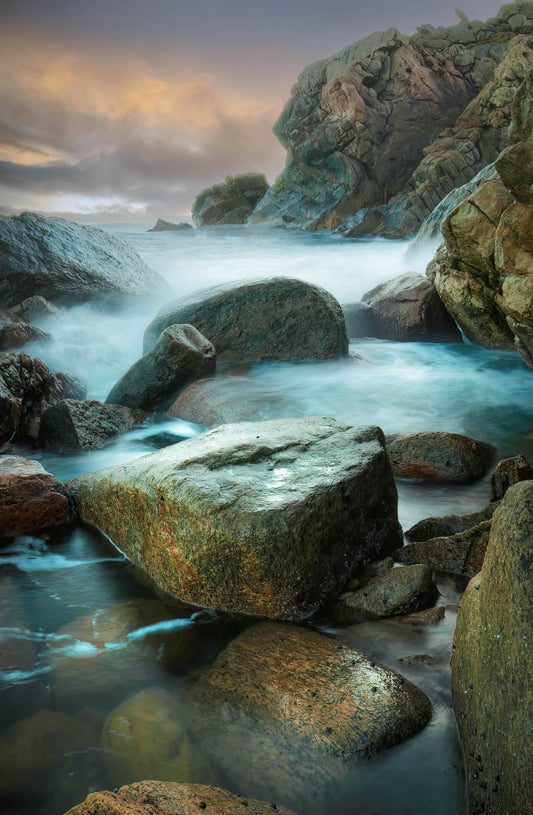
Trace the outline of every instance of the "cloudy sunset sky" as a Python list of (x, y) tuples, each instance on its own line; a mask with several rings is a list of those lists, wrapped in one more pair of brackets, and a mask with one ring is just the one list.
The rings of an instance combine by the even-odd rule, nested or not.
[[(284, 164), (284, 152), (270, 130), (303, 66), (327, 56), (371, 32), (395, 26), (408, 35), (420, 24), (453, 25), (458, 0), (406, 0), (337, 0), (333, 3), (315, 0), (151, 0), (83, 0), (2, 0), (0, 38), (0, 212), (27, 209), (76, 213), (95, 212), (117, 217), (133, 214), (168, 217), (188, 214), (195, 195), (204, 187), (238, 171), (264, 171), (271, 182)], [(468, 17), (486, 20), (500, 8), (499, 0), (459, 0)]]

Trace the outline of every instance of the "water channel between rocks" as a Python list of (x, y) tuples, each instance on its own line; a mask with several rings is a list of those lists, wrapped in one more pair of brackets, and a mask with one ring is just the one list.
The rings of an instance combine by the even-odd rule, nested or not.
[[(36, 537), (22, 536), (0, 550), (0, 653), (7, 668), (0, 672), (0, 810), (6, 814), (56, 815), (84, 798), (88, 791), (172, 773), (161, 743), (168, 739), (185, 780), (232, 786), (220, 771), (205, 759), (202, 746), (186, 747), (189, 685), (245, 623), (182, 605), (163, 607), (149, 580), (93, 529), (80, 528)], [(364, 340), (350, 343), (350, 358), (336, 362), (264, 365), (234, 372), (261, 397), (260, 417), (326, 415), (355, 425), (378, 424), (386, 431), (441, 430), (464, 433), (495, 444), (504, 454), (533, 453), (533, 379), (517, 356), (463, 345), (445, 345)], [(460, 586), (443, 577), (439, 604), (447, 606), (444, 620), (432, 627), (409, 627), (392, 619), (335, 629), (322, 621), (319, 628), (403, 674), (429, 694), (434, 707), (433, 720), (419, 735), (350, 770), (339, 783), (295, 801), (290, 788), (271, 782), (270, 800), (290, 805), (301, 814), (323, 815), (335, 811), (364, 815), (460, 815), (464, 812), (462, 764), (450, 702), (449, 660)], [(326, 287), (341, 303), (357, 301), (374, 285), (409, 270), (424, 271), (424, 257), (408, 259), (404, 242), (338, 240), (332, 236), (264, 229), (220, 228), (191, 233), (146, 233), (147, 225), (122, 224), (106, 228), (131, 242), (146, 262), (169, 280), (177, 297), (220, 282), (269, 276), (292, 276)], [(143, 332), (158, 304), (150, 303), (119, 314), (107, 314), (86, 306), (72, 309), (52, 328), (53, 343), (28, 350), (54, 369), (71, 372), (88, 384), (89, 398), (104, 399), (113, 384), (141, 354)], [(146, 425), (98, 451), (72, 455), (24, 450), (61, 479), (129, 460), (198, 432), (203, 428), (177, 419)], [(474, 511), (488, 503), (487, 480), (464, 487), (429, 486), (418, 482), (399, 482), (399, 518), (405, 529), (423, 517)], [(107, 724), (110, 737), (131, 741), (130, 765), (110, 760), (100, 736), (109, 713), (145, 687), (170, 692), (184, 725), (171, 733), (167, 721), (145, 722), (135, 739), (128, 730), (129, 707)], [(236, 791), (254, 797), (262, 764), (260, 743)], [(279, 758), (299, 775), (308, 756), (292, 754)], [(100, 640), (93, 634), (102, 618), (107, 620)], [(410, 663), (401, 658), (423, 654), (428, 658)]]

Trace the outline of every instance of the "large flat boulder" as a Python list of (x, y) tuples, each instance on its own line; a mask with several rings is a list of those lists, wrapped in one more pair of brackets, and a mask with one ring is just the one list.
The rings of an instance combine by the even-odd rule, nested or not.
[(279, 815), (296, 815), (293, 812), (282, 806), (245, 798), (218, 787), (196, 784), (155, 781), (148, 780), (121, 787), (114, 791), (103, 791), (92, 793), (80, 804), (69, 810), (65, 815), (178, 815), (196, 815), (204, 810), (212, 815), (238, 815), (249, 810), (257, 815), (272, 815), (273, 811)]
[(346, 355), (348, 351), (348, 339), (341, 307), (332, 295), (318, 287), (292, 278), (274, 278), (203, 290), (185, 299), (172, 302), (163, 307), (146, 330), (144, 340), (145, 353), (153, 347), (162, 331), (170, 325), (178, 323), (191, 323), (216, 347), (218, 362), (259, 362), (265, 360), (327, 359)]
[(531, 683), (531, 627), (533, 616), (533, 553), (532, 544), (533, 512), (533, 482), (527, 481), (510, 487), (494, 516), (489, 543), (481, 572), (471, 580), (462, 598), (457, 620), (452, 661), (452, 681), (454, 706), (466, 758), (470, 813), (529, 813), (533, 796), (533, 775), (531, 771), (531, 722), (533, 718), (533, 693)]
[(221, 769), (235, 787), (261, 798), (279, 790), (284, 802), (302, 813), (305, 800), (319, 802), (332, 785), (337, 791), (355, 764), (411, 737), (426, 725), (431, 715), (431, 705), (424, 693), (393, 671), (373, 662), (362, 653), (320, 633), (302, 627), (263, 622), (248, 629), (229, 644), (193, 688), (191, 734), (202, 741), (213, 764)]
[(401, 545), (401, 531), (397, 520), (396, 491), (380, 428), (352, 428), (328, 418), (311, 418), (225, 425), (122, 466), (81, 476), (70, 483), (83, 519), (97, 524), (126, 555), (143, 567), (162, 588), (180, 599), (214, 608), (282, 619), (302, 619), (341, 591), (356, 566), (378, 559)]
[(150, 269), (127, 243), (98, 228), (79, 224), (58, 217), (46, 217), (32, 213), (25, 212), (18, 216), (0, 216), (0, 299), (5, 306), (15, 305), (32, 295), (40, 295), (55, 303), (76, 303), (108, 298), (114, 301), (142, 297), (152, 297), (170, 290), (168, 285), (159, 274)]
[(106, 400), (107, 404), (124, 405), (128, 407), (149, 410), (165, 404), (167, 408), (178, 390), (189, 382), (214, 373), (216, 366), (216, 352), (211, 342), (192, 325), (173, 324), (163, 330), (154, 347), (136, 362), (113, 387)]

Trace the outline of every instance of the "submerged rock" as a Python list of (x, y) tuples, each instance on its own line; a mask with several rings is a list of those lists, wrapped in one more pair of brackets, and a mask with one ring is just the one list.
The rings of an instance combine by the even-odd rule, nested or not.
[(109, 780), (114, 785), (130, 783), (140, 778), (156, 778), (161, 781), (190, 781), (191, 748), (186, 731), (186, 711), (167, 691), (159, 687), (150, 687), (129, 698), (112, 711), (105, 723), (103, 730), (104, 761)]
[(157, 219), (155, 225), (147, 232), (172, 231), (189, 232), (195, 228), (190, 224), (185, 222), (181, 222), (177, 224), (163, 219)]
[(436, 600), (439, 593), (430, 568), (426, 565), (414, 565), (401, 568), (390, 569), (372, 578), (356, 591), (349, 591), (342, 594), (334, 605), (333, 612), (336, 620), (347, 625), (358, 622), (414, 612), (431, 606)]
[[(463, 14), (459, 23), (448, 28), (423, 26), (408, 38), (393, 28), (371, 35), (304, 69), (293, 87), (290, 98), (273, 129), (288, 154), (285, 169), (255, 209), (250, 220), (313, 229), (337, 229), (356, 237), (367, 234), (397, 237), (413, 234), (431, 211), (452, 190), (470, 180), (508, 144), (507, 130), (514, 91), (529, 69), (533, 55), (530, 37), (533, 30), (533, 19), (524, 15), (522, 27), (513, 25), (514, 16), (499, 15), (483, 23), (468, 20)], [(521, 4), (514, 4), (520, 17)]]
[(64, 399), (83, 399), (86, 394), (84, 386), (72, 376), (65, 374), (53, 374), (41, 360), (33, 359), (24, 352), (16, 354), (0, 353), (0, 444), (11, 440), (28, 441), (36, 445), (38, 444), (41, 416), (51, 406)]
[(341, 783), (354, 764), (411, 737), (426, 725), (431, 715), (431, 704), (423, 693), (393, 671), (371, 661), (360, 652), (345, 646), (334, 639), (308, 629), (267, 622), (253, 626), (233, 640), (200, 678), (192, 690), (193, 716), (191, 727), (195, 738), (202, 739), (211, 761), (223, 771), (234, 786), (261, 797), (275, 790), (283, 791), (286, 800), (298, 810), (299, 798), (320, 800), (329, 786)]
[(39, 440), (42, 446), (56, 449), (87, 450), (100, 448), (112, 437), (132, 430), (147, 418), (147, 414), (139, 410), (132, 410), (124, 406), (103, 404), (97, 401), (87, 401), (64, 399), (49, 408), (42, 414), (40, 427)]
[(149, 297), (170, 291), (167, 283), (155, 272), (150, 269), (127, 243), (95, 227), (82, 225), (56, 217), (48, 217), (26, 212), (18, 216), (0, 216), (0, 298), (5, 305), (12, 306), (33, 295), (40, 295), (54, 303), (67, 304), (103, 299), (124, 300), (139, 297)]
[(431, 282), (421, 274), (407, 273), (377, 286), (363, 296), (363, 302), (371, 307), (376, 327), (376, 336), (385, 339), (400, 341), (462, 342), (461, 335), (454, 321), (445, 308)]
[(22, 458), (18, 456), (0, 456), (0, 535), (15, 535), (39, 531), (48, 527), (71, 522), (76, 518), (76, 512), (68, 491), (60, 481), (46, 471), (39, 462)]
[(380, 429), (376, 428), (352, 428), (328, 418), (311, 418), (225, 425), (122, 466), (82, 476), (71, 483), (83, 519), (96, 523), (129, 558), (144, 568), (161, 587), (180, 599), (210, 607), (283, 619), (301, 619), (335, 596), (346, 584), (354, 568), (389, 553), (401, 544), (401, 532), (397, 519), (397, 496)]
[(469, 483), (481, 479), (488, 471), (496, 455), (496, 450), (492, 445), (457, 434), (441, 432), (423, 432), (405, 435), (397, 434), (387, 437), (387, 450), (390, 457), (395, 477), (417, 478), (454, 483)]
[(193, 203), (192, 212), (193, 221), (197, 227), (218, 224), (244, 224), (256, 205), (262, 199), (269, 187), (268, 183), (264, 174), (256, 173), (247, 173), (234, 176), (227, 176), (224, 183), (214, 185), (201, 191)]
[(471, 580), (463, 596), (457, 619), (452, 660), (452, 683), (455, 712), (466, 756), (470, 813), (490, 812), (499, 815), (529, 811), (533, 794), (533, 777), (530, 771), (531, 745), (531, 721), (533, 717), (533, 694), (531, 686), (531, 622), (533, 618), (533, 565), (531, 539), (533, 524), (533, 481), (511, 486), (494, 516), (489, 544), (481, 573)]
[(348, 342), (342, 309), (333, 296), (319, 287), (291, 278), (274, 278), (249, 283), (235, 284), (200, 291), (181, 301), (175, 301), (163, 307), (145, 331), (144, 352), (151, 350), (164, 328), (175, 323), (191, 323), (216, 347), (218, 362), (257, 362), (268, 360), (325, 359), (348, 355)]
[(192, 380), (202, 378), (214, 372), (216, 367), (216, 351), (212, 343), (191, 324), (171, 324), (162, 331), (155, 345), (129, 369), (114, 386), (106, 399), (106, 403), (149, 410), (161, 406), (168, 406), (179, 389)]
[(258, 815), (272, 815), (273, 810), (279, 815), (296, 815), (284, 806), (259, 801), (239, 796), (221, 788), (197, 784), (184, 784), (156, 781), (143, 781), (123, 787), (115, 792), (107, 791), (91, 793), (84, 802), (69, 810), (66, 815), (119, 815), (168, 815), (175, 812), (181, 815), (195, 815), (203, 810), (212, 815), (236, 815), (248, 809)]

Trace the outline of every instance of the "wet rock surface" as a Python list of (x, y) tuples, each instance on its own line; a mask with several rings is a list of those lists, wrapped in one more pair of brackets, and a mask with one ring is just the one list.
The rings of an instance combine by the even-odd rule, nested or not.
[(286, 168), (256, 208), (250, 220), (315, 229), (340, 229), (354, 238), (368, 233), (396, 237), (412, 234), (447, 193), (471, 179), (508, 144), (507, 130), (514, 92), (530, 67), (532, 51), (529, 36), (533, 30), (533, 20), (528, 8), (518, 29), (505, 9), (485, 23), (470, 21), (461, 12), (459, 24), (447, 28), (424, 25), (408, 38), (393, 28), (368, 36), (328, 58), (314, 63), (303, 70), (273, 131), (288, 152)]
[(258, 815), (270, 815), (274, 811), (282, 815), (296, 815), (292, 811), (283, 806), (242, 797), (221, 788), (197, 784), (184, 784), (156, 781), (143, 781), (120, 788), (117, 792), (104, 791), (90, 794), (84, 802), (71, 809), (66, 815), (176, 815), (195, 815), (203, 810), (218, 815), (241, 815), (245, 807)]
[(327, 418), (312, 417), (300, 420), (295, 419), (225, 425), (122, 466), (85, 475), (70, 483), (83, 519), (97, 524), (134, 562), (142, 566), (162, 588), (181, 599), (214, 608), (286, 619), (301, 619), (341, 590), (356, 567), (389, 553), (402, 542), (396, 508), (397, 494), (379, 428), (352, 428)]
[(149, 410), (164, 404), (168, 405), (179, 389), (192, 380), (204, 377), (214, 372), (216, 367), (216, 351), (212, 343), (193, 326), (186, 324), (172, 324), (163, 330), (154, 346), (130, 368), (112, 389), (105, 401), (109, 404), (125, 405), (125, 407)]
[(454, 321), (443, 305), (432, 283), (421, 274), (407, 273), (377, 286), (363, 296), (363, 302), (371, 308), (376, 328), (376, 336), (383, 339), (398, 341), (462, 342), (462, 337)]
[(362, 621), (409, 613), (427, 608), (435, 602), (439, 593), (431, 570), (428, 565), (417, 564), (400, 568), (389, 569), (365, 582), (360, 588), (342, 594), (333, 607), (334, 618), (342, 624), (347, 625)]
[(414, 525), (404, 533), (405, 537), (411, 542), (416, 542), (427, 541), (433, 538), (453, 536), (458, 533), (464, 532), (481, 523), (490, 520), (494, 512), (498, 505), (498, 501), (494, 501), (485, 508), (476, 512), (460, 516), (456, 515), (445, 516), (423, 519)]
[(264, 174), (256, 173), (247, 173), (234, 176), (228, 176), (223, 183), (214, 185), (200, 192), (193, 203), (192, 212), (193, 221), (197, 227), (220, 224), (241, 224), (245, 223), (255, 207), (264, 196), (269, 187), (268, 183)]
[(151, 349), (164, 329), (175, 323), (191, 323), (216, 347), (218, 362), (257, 362), (270, 360), (325, 359), (348, 355), (348, 342), (342, 309), (333, 296), (319, 287), (289, 278), (273, 278), (239, 285), (232, 284), (195, 293), (183, 301), (175, 301), (163, 307), (145, 331), (144, 353)]
[(516, 483), (533, 479), (533, 469), (527, 460), (523, 455), (519, 455), (510, 458), (501, 460), (491, 475), (491, 501), (493, 502), (501, 500), (509, 487)]
[(100, 448), (110, 439), (121, 433), (129, 432), (148, 418), (145, 412), (118, 405), (109, 405), (96, 401), (86, 401), (67, 399), (59, 402), (49, 408), (42, 414), (40, 426), (39, 441), (42, 446), (58, 450), (88, 450)]
[(68, 491), (63, 484), (45, 470), (39, 462), (22, 458), (18, 456), (0, 456), (0, 537), (4, 535), (9, 536), (38, 531), (56, 525), (72, 522), (76, 517), (76, 511)]
[[(409, 737), (425, 726), (431, 714), (431, 706), (424, 694), (393, 671), (372, 662), (361, 653), (321, 634), (307, 629), (271, 623), (262, 623), (249, 629), (231, 642), (193, 688), (193, 707), (192, 734), (203, 737), (211, 760), (220, 765), (235, 787), (243, 783), (259, 797), (269, 789), (281, 789), (297, 810), (298, 795), (310, 794), (342, 779), (349, 766)], [(257, 764), (249, 759), (261, 747), (261, 762)]]
[(168, 284), (155, 272), (148, 268), (134, 250), (125, 242), (96, 227), (84, 226), (62, 219), (25, 212), (18, 216), (0, 216), (0, 297), (6, 306), (16, 305), (30, 296), (39, 295), (57, 304), (84, 302), (107, 298), (116, 301), (152, 296), (169, 291)]
[(394, 554), (397, 560), (406, 564), (423, 563), (434, 569), (473, 577), (481, 569), (488, 543), (491, 526), (491, 520), (479, 523), (466, 531), (445, 537), (436, 537), (427, 541), (408, 544)]
[(481, 479), (488, 471), (496, 455), (496, 449), (491, 445), (465, 436), (437, 431), (402, 435), (398, 434), (387, 436), (386, 443), (395, 476), (403, 478), (418, 478), (451, 483), (469, 483)]
[(28, 323), (22, 322), (12, 322), (3, 326), (0, 331), (0, 351), (4, 351), (23, 347), (31, 342), (45, 342), (50, 341), (51, 337), (48, 333), (37, 327)]
[(531, 530), (533, 525), (533, 482), (525, 482), (511, 486), (494, 516), (489, 545), (481, 572), (471, 580), (463, 596), (457, 620), (452, 661), (452, 677), (454, 706), (466, 757), (470, 812), (474, 815), (489, 811), (499, 815), (509, 812), (528, 812), (533, 794), (533, 780), (530, 770), (530, 724), (533, 713), (530, 642), (533, 611)]

